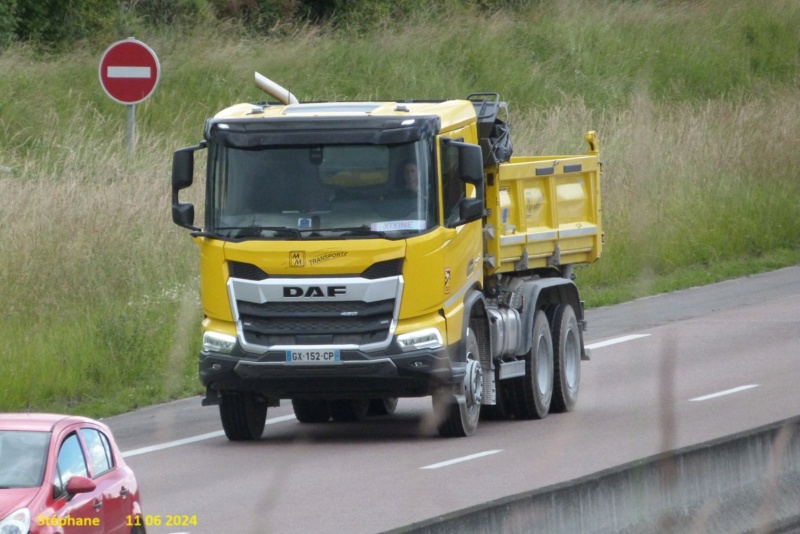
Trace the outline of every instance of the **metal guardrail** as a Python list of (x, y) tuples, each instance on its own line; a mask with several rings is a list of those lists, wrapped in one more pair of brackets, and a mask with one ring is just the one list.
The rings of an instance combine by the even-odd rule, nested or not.
[(674, 533), (693, 532), (716, 533), (777, 533), (800, 532), (800, 416), (756, 429), (632, 462), (569, 482), (504, 498), (390, 531), (386, 534), (538, 533)]

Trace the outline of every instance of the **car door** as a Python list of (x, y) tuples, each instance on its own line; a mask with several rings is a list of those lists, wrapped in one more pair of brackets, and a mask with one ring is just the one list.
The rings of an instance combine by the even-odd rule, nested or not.
[(53, 485), (53, 506), (54, 516), (63, 527), (64, 534), (100, 534), (104, 532), (103, 519), (102, 515), (103, 499), (101, 494), (95, 490), (69, 496), (66, 485), (73, 476), (89, 477), (90, 474), (83, 445), (76, 431), (71, 431), (60, 444), (58, 453)]
[(125, 532), (131, 513), (131, 483), (125, 479), (125, 472), (116, 467), (109, 439), (106, 434), (95, 428), (85, 427), (80, 429), (80, 434), (85, 444), (93, 480), (97, 486), (97, 493), (102, 496), (102, 521), (105, 533), (110, 534)]

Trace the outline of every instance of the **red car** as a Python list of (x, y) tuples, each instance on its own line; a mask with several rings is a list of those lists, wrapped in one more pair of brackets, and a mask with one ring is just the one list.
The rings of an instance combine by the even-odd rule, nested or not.
[(27, 413), (23, 414), (0, 414), (0, 534), (111, 533), (144, 534), (139, 488), (133, 472), (124, 462), (108, 427), (98, 421), (78, 416)]

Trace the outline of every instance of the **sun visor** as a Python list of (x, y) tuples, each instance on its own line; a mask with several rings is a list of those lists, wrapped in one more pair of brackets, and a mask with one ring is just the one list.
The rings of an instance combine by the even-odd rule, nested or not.
[(440, 119), (435, 116), (401, 117), (363, 117), (353, 118), (337, 116), (339, 117), (288, 117), (261, 119), (209, 119), (206, 125), (205, 138), (209, 142), (229, 147), (246, 149), (267, 146), (354, 144), (370, 144), (389, 145), (413, 142), (436, 135), (440, 128)]

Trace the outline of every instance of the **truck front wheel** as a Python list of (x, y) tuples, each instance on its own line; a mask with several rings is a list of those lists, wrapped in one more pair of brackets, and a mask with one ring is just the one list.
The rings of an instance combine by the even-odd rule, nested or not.
[(525, 356), (525, 376), (513, 379), (515, 390), (514, 395), (513, 412), (518, 419), (542, 419), (548, 415), (553, 395), (553, 379), (554, 375), (553, 344), (552, 337), (545, 311), (540, 310), (535, 313), (532, 335), (532, 345), (529, 354)]
[(226, 437), (232, 441), (243, 441), (260, 439), (265, 426), (267, 413), (267, 402), (252, 393), (227, 393), (220, 395), (219, 411), (222, 424)]
[(483, 387), (483, 378), (477, 337), (472, 328), (467, 330), (467, 366), (466, 375), (462, 386), (463, 394), (463, 402), (459, 402), (458, 398), (448, 389), (443, 389), (433, 394), (433, 408), (439, 434), (444, 437), (464, 437), (472, 435), (476, 430), (480, 416), (481, 402)]

